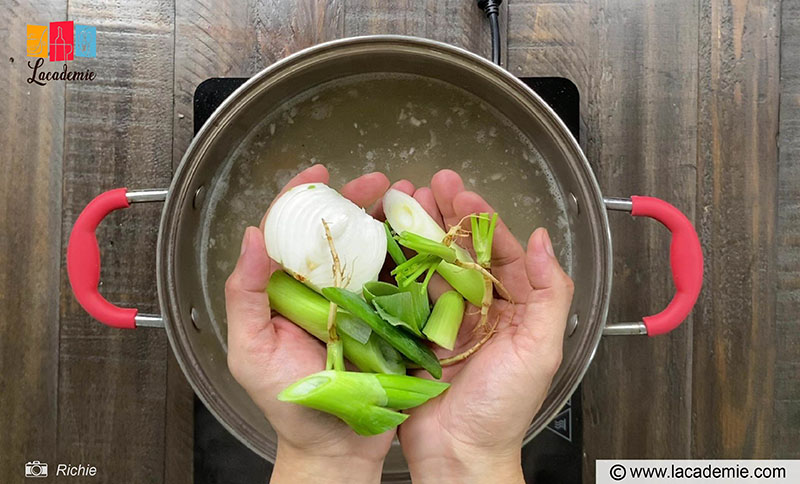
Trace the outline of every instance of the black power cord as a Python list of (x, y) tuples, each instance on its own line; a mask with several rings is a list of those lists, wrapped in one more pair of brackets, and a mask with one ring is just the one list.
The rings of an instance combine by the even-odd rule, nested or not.
[(490, 23), (492, 42), (492, 61), (500, 66), (501, 58), (500, 33), (499, 18), (499, 7), (502, 3), (502, 0), (478, 0), (477, 3), (478, 7), (481, 8), (489, 19)]

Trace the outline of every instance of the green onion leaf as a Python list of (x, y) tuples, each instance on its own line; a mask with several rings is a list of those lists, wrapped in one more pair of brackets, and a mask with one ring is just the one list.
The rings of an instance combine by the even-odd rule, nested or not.
[(387, 221), (384, 225), (386, 233), (387, 241), (387, 250), (390, 256), (395, 263), (395, 264), (399, 265), (407, 260), (402, 250), (392, 235), (390, 226)]
[(381, 281), (373, 281), (365, 284), (362, 289), (362, 294), (367, 302), (371, 304), (374, 297), (400, 293), (400, 289), (396, 285)]
[(393, 325), (405, 328), (417, 336), (422, 337), (420, 326), (415, 313), (413, 305), (414, 303), (412, 294), (408, 292), (403, 292), (395, 294), (375, 297), (371, 303), (381, 318)]
[(406, 375), (398, 375), (376, 374), (376, 377), (384, 389), (389, 389), (389, 388), (405, 390), (428, 394), (433, 397), (441, 393), (451, 385), (448, 383)]
[[(430, 313), (430, 306), (427, 291), (427, 286), (422, 283), (410, 281), (406, 287), (398, 287), (388, 283), (379, 281), (374, 281), (364, 285), (362, 292), (366, 301), (378, 309), (373, 301), (376, 297), (393, 295), (401, 293), (407, 293), (411, 295), (412, 321), (414, 327), (421, 329), (427, 320)], [(392, 311), (385, 303), (381, 309), (389, 312), (396, 317), (403, 319), (399, 312)]]
[(406, 262), (396, 267), (391, 273), (396, 279), (400, 287), (405, 287), (413, 282), (426, 271), (440, 263), (441, 259), (437, 256), (426, 254), (417, 254)]
[(427, 283), (412, 282), (401, 289), (412, 295), (412, 305), (415, 317), (415, 323), (420, 330), (425, 324), (430, 314), (430, 305), (427, 290)]
[(337, 312), (336, 325), (339, 333), (346, 334), (360, 343), (366, 344), (372, 332), (371, 328), (365, 323), (359, 319), (341, 310)]
[(437, 357), (428, 347), (386, 322), (362, 299), (358, 295), (340, 288), (329, 287), (323, 289), (323, 295), (331, 301), (367, 323), (375, 332), (411, 361), (418, 364), (436, 378), (441, 378), (442, 369)]

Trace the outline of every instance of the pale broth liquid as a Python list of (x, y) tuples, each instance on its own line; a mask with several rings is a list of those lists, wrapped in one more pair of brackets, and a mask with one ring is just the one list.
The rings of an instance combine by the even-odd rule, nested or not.
[(196, 244), (201, 260), (204, 294), (214, 330), (226, 349), (224, 285), (237, 260), (244, 228), (249, 225), (258, 225), (268, 205), (281, 189), (295, 174), (316, 163), (325, 164), (330, 173), (330, 186), (337, 189), (356, 176), (381, 170), (392, 182), (406, 178), (418, 186), (428, 185), (432, 175), (442, 168), (449, 168), (461, 174), (467, 189), (481, 194), (497, 211), (523, 246), (534, 229), (542, 225), (548, 229), (561, 263), (571, 273), (571, 234), (563, 196), (544, 160), (531, 142), (501, 114), (473, 94), (444, 82), (414, 75), (387, 74), (354, 76), (323, 84), (288, 101), (279, 109), (266, 115), (225, 162), (211, 187)]

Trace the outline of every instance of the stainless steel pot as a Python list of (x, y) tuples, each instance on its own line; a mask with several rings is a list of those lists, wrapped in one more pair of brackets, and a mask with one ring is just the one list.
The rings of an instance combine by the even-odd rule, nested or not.
[[(591, 169), (578, 144), (557, 115), (536, 94), (507, 71), (472, 53), (435, 41), (399, 36), (372, 36), (338, 40), (308, 48), (261, 71), (232, 94), (208, 120), (188, 148), (168, 190), (128, 191), (124, 188), (107, 192), (93, 200), (78, 218), (68, 246), (68, 272), (76, 297), (93, 317), (114, 327), (164, 326), (176, 357), (197, 395), (224, 426), (251, 449), (270, 460), (275, 460), (276, 436), (272, 428), (227, 370), (225, 345), (216, 335), (195, 329), (209, 325), (210, 312), (201, 295), (206, 283), (196, 248), (202, 208), (222, 163), (260, 118), (294, 96), (326, 81), (364, 73), (407, 73), (430, 77), (458, 86), (486, 100), (530, 138), (547, 161), (569, 205), (570, 224), (574, 235), (572, 274), (576, 289), (564, 345), (564, 359), (545, 401), (526, 433), (526, 442), (543, 429), (560, 410), (582, 379), (603, 334), (659, 334), (673, 329), (687, 316), (699, 293), (702, 277), (702, 256), (697, 236), (690, 222), (671, 205), (646, 197), (624, 199), (604, 198)], [(671, 251), (677, 294), (666, 311), (638, 322), (606, 325), (612, 277), (612, 253), (607, 210), (621, 210), (657, 218), (674, 232)], [(162, 316), (146, 315), (111, 305), (98, 293), (100, 255), (94, 230), (106, 214), (131, 203), (164, 200), (157, 249), (157, 283)], [(386, 481), (407, 480), (407, 469), (399, 448), (394, 445), (384, 467)]]

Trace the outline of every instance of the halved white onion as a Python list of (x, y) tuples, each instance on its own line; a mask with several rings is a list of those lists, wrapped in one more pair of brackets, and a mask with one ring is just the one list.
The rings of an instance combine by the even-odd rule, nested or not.
[(297, 186), (289, 190), (276, 200), (265, 221), (264, 233), (268, 254), (287, 271), (317, 291), (334, 285), (333, 270), (333, 261), (322, 221), (328, 224), (343, 271), (345, 288), (360, 294), (364, 283), (376, 280), (385, 260), (386, 252), (386, 238), (384, 226), (361, 208), (323, 183), (310, 183)]

